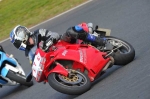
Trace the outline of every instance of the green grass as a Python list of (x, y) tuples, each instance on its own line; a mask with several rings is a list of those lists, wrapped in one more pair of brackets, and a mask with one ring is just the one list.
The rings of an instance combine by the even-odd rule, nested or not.
[(9, 37), (9, 34), (12, 29), (17, 25), (19, 24), (22, 25), (29, 27), (28, 28), (37, 24), (41, 22), (57, 15), (65, 11), (82, 3), (86, 1), (87, 0), (1, 0), (0, 3), (0, 40), (4, 39)]

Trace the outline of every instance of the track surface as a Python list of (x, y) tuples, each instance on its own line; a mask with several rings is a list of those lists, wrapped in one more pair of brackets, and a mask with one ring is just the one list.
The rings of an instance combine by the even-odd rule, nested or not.
[[(61, 34), (70, 26), (75, 25), (81, 22), (92, 22), (98, 25), (103, 28), (107, 28), (112, 30), (111, 35), (125, 40), (129, 42), (135, 48), (136, 54), (135, 60), (123, 67), (119, 66), (115, 66), (108, 70), (106, 74), (101, 77), (98, 81), (94, 83), (93, 87), (87, 92), (79, 96), (73, 96), (60, 93), (52, 89), (49, 84), (37, 83), (35, 81), (34, 86), (29, 88), (22, 86), (12, 86), (4, 87), (0, 89), (0, 99), (73, 99), (71, 98), (80, 99), (150, 99), (150, 63), (149, 65), (150, 57), (150, 17), (150, 0), (93, 0), (93, 1), (63, 15), (38, 26), (32, 29), (32, 31), (38, 28), (45, 28), (57, 32)], [(2, 45), (8, 54), (13, 54), (19, 61), (22, 65), (27, 74), (31, 68), (28, 61), (25, 57), (23, 52), (16, 50), (9, 41), (2, 42)]]

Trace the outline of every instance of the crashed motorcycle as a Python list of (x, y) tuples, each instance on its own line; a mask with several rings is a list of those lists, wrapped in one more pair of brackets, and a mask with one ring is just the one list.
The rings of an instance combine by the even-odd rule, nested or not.
[(26, 81), (26, 76), (24, 71), (20, 64), (17, 60), (17, 59), (12, 56), (14, 55), (8, 55), (4, 50), (2, 46), (0, 44), (0, 87), (5, 86), (11, 86), (20, 85), (24, 85), (29, 87), (33, 85), (33, 81), (27, 82)]
[(97, 26), (92, 34), (92, 35), (99, 36), (104, 36), (107, 40), (105, 46), (92, 45), (90, 42), (86, 42), (80, 41), (76, 44), (71, 44), (64, 41), (60, 40), (55, 44), (49, 48), (48, 52), (44, 52), (40, 47), (36, 50), (36, 53), (32, 67), (32, 74), (34, 78), (35, 78), (37, 82), (48, 82), (51, 87), (56, 90), (62, 93), (73, 95), (77, 95), (81, 94), (85, 92), (91, 88), (91, 83), (95, 81), (97, 79), (103, 74), (104, 74), (106, 70), (114, 65), (118, 65), (122, 66), (127, 64), (133, 60), (135, 56), (135, 51), (133, 47), (127, 42), (121, 39), (114, 37), (110, 36), (110, 31), (106, 31), (105, 29), (98, 28), (98, 26)]

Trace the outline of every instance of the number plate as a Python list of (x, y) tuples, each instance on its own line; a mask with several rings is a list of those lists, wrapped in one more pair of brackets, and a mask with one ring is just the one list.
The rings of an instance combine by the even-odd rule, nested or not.
[(32, 74), (36, 79), (37, 81), (40, 77), (42, 72), (41, 65), (41, 60), (42, 58), (38, 52), (37, 56), (36, 54), (34, 60), (32, 67)]

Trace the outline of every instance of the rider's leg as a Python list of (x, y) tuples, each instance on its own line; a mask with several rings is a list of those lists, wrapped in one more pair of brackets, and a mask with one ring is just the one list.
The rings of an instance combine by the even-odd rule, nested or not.
[(73, 40), (79, 39), (85, 41), (92, 42), (94, 44), (101, 46), (105, 45), (106, 39), (106, 38), (93, 35), (89, 33), (88, 33), (85, 31), (79, 26), (76, 26), (68, 28), (68, 30), (66, 31), (67, 32), (62, 35), (62, 39), (65, 41), (70, 42)]
[(106, 38), (104, 37), (99, 37), (98, 35), (98, 37), (91, 34), (88, 34), (86, 38), (86, 42), (87, 41), (93, 42), (91, 43), (93, 44), (101, 46), (104, 46), (106, 43)]

